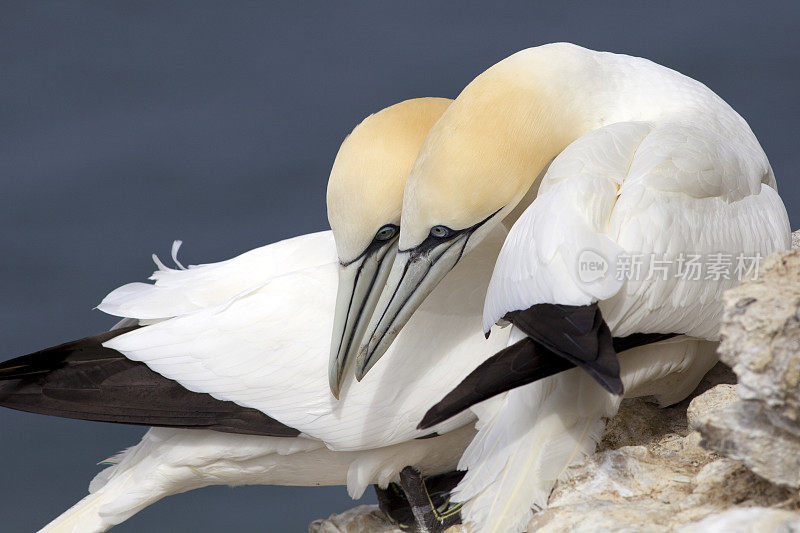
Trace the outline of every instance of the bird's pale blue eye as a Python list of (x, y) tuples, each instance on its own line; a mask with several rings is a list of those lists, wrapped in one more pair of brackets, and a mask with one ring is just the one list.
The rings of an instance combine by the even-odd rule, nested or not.
[(450, 235), (452, 231), (451, 229), (441, 225), (438, 225), (431, 228), (430, 233), (431, 236), (437, 238), (445, 238)]
[(385, 241), (390, 239), (396, 235), (397, 231), (397, 226), (388, 224), (379, 229), (375, 236), (375, 240), (381, 241)]

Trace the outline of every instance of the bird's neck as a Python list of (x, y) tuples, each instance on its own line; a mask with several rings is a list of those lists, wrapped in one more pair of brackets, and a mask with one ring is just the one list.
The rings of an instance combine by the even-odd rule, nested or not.
[(521, 52), (487, 70), (487, 79), (478, 85), (471, 103), (473, 108), (486, 109), (486, 120), (497, 133), (495, 137), (505, 144), (484, 150), (483, 154), (501, 154), (490, 163), (495, 170), (489, 179), (501, 179), (511, 183), (515, 190), (512, 199), (506, 203), (504, 223), (510, 227), (537, 195), (539, 185), (551, 161), (572, 142), (583, 135), (608, 123), (611, 118), (616, 116), (613, 94), (598, 71), (599, 67), (593, 52), (575, 47), (541, 47)]

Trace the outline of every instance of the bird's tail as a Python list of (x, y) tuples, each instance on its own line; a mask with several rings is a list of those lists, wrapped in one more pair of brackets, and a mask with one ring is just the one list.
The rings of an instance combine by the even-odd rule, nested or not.
[(136, 445), (105, 461), (109, 466), (97, 474), (89, 485), (89, 494), (43, 528), (39, 533), (94, 533), (103, 532), (122, 522), (143, 508), (169, 494), (159, 487), (148, 486), (140, 470), (147, 469), (147, 460), (153, 449), (159, 446), (162, 440), (156, 432), (151, 431)]
[[(134, 510), (127, 516), (119, 520), (110, 519), (103, 514), (102, 510), (105, 505), (119, 498), (129, 487), (124, 483), (114, 483), (113, 490), (100, 490), (89, 494), (42, 529), (39, 533), (97, 533), (106, 531), (134, 513)], [(128, 483), (132, 485), (132, 481), (128, 478)]]
[(619, 398), (607, 392), (582, 370), (572, 369), (546, 379), (511, 391), (497, 411), (487, 421), (482, 421), (479, 433), (462, 458), (458, 468), (469, 472), (453, 493), (453, 500), (466, 502), (462, 511), (465, 522), (471, 522), (477, 531), (505, 532), (524, 531), (533, 506), (544, 507), (556, 481), (568, 465), (593, 452), (604, 428), (604, 418), (613, 415), (619, 405)]

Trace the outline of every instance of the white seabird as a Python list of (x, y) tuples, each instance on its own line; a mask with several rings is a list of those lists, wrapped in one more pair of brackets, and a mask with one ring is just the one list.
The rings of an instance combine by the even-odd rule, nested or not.
[[(617, 279), (618, 258), (625, 254), (677, 260), (690, 254), (759, 257), (790, 246), (788, 219), (765, 154), (744, 119), (703, 84), (645, 59), (593, 51), (569, 44), (553, 44), (521, 51), (488, 69), (469, 84), (430, 131), (406, 184), (398, 254), (365, 336), (356, 366), (358, 378), (381, 367), (377, 360), (445, 273), (467, 258), (486, 233), (503, 222), (514, 225), (499, 258), (485, 302), (484, 329), (501, 319), (512, 324), (511, 362), (528, 362), (528, 376), (508, 375), (507, 389), (576, 365), (586, 371), (572, 369), (508, 394), (501, 409), (481, 418), (480, 431), (458, 465), (469, 470), (453, 497), (465, 503), (463, 514), (479, 531), (513, 531), (523, 529), (532, 505), (543, 506), (558, 475), (572, 460), (593, 450), (603, 428), (601, 418), (615, 414), (623, 387), (630, 393), (656, 392), (664, 404), (677, 401), (690, 392), (716, 358), (704, 340), (717, 340), (722, 292), (739, 281), (733, 276), (702, 275), (700, 280), (636, 278)], [(623, 356), (618, 367), (616, 352), (651, 338), (640, 334), (686, 335), (636, 350), (637, 357)], [(581, 277), (579, 267), (582, 255), (606, 261), (609, 275)], [(471, 375), (472, 383), (497, 393), (504, 388), (502, 373), (486, 381)]]
[[(482, 298), (506, 231), (500, 228), (441, 285), (391, 350), (406, 354), (338, 401), (329, 394), (327, 366), (341, 256), (337, 254), (333, 235), (340, 250), (358, 249), (363, 236), (356, 230), (338, 231), (334, 222), (334, 231), (307, 235), (266, 246), (219, 263), (172, 269), (160, 266), (153, 276), (156, 284), (134, 283), (116, 289), (98, 307), (105, 312), (127, 318), (120, 329), (0, 364), (0, 406), (78, 418), (164, 426), (151, 429), (139, 444), (120, 454), (91, 482), (89, 495), (46, 527), (45, 531), (104, 531), (164, 496), (212, 484), (273, 484), (302, 485), (347, 484), (351, 496), (358, 497), (371, 482), (386, 487), (409, 464), (426, 475), (451, 471), (473, 434), (471, 412), (424, 432), (416, 428), (419, 419), (444, 390), (453, 387), (484, 359), (506, 344), (502, 333), (487, 343), (480, 332)], [(332, 172), (332, 180), (350, 180), (346, 199), (331, 193), (331, 220), (386, 213), (384, 204), (361, 202), (352, 185), (364, 180), (403, 181), (417, 151), (408, 151), (406, 166), (376, 164), (393, 154), (380, 136), (394, 132), (399, 143), (409, 128), (404, 117), (430, 113), (433, 119), (411, 121), (426, 132), (448, 103), (439, 98), (404, 102), (372, 117), (354, 130), (337, 157), (337, 168), (347, 168), (347, 173)], [(394, 198), (377, 200), (400, 206), (402, 185)], [(365, 225), (368, 243), (375, 229)], [(349, 212), (337, 218), (337, 209)]]

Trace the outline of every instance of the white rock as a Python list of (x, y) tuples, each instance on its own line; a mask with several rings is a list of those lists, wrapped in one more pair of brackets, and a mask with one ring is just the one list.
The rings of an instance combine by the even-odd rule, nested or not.
[[(791, 493), (758, 477), (739, 462), (723, 458), (699, 446), (700, 436), (687, 427), (687, 405), (696, 416), (726, 406), (737, 399), (730, 384), (721, 383), (682, 404), (664, 409), (640, 400), (625, 401), (617, 417), (610, 421), (607, 432), (596, 453), (580, 464), (570, 467), (551, 495), (547, 508), (536, 513), (529, 524), (528, 531), (552, 532), (569, 531), (596, 532), (663, 532), (672, 531), (716, 513), (741, 505), (766, 506), (781, 504), (790, 497)], [(705, 380), (700, 389), (731, 377), (723, 365), (719, 365)]]
[(698, 522), (680, 528), (678, 533), (800, 533), (800, 514), (783, 510), (758, 507), (753, 508), (737, 508), (709, 516)]
[(743, 284), (724, 295), (725, 309), (722, 322), (720, 352), (722, 360), (732, 366), (738, 377), (737, 393), (743, 399), (720, 411), (704, 413), (693, 418), (692, 422), (702, 435), (704, 445), (728, 457), (742, 461), (756, 473), (776, 483), (796, 488), (800, 487), (800, 249), (780, 254), (774, 254), (762, 262), (758, 279)]
[(402, 533), (402, 530), (391, 523), (376, 505), (362, 505), (338, 514), (332, 514), (326, 519), (319, 519), (312, 522), (309, 526), (309, 533), (363, 533), (367, 532), (386, 533)]

